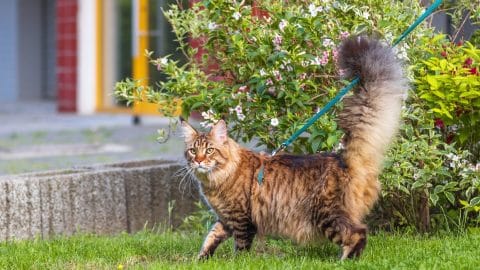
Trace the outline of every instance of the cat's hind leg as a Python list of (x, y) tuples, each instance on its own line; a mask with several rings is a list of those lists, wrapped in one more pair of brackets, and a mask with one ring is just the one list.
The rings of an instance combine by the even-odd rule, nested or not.
[(342, 249), (341, 260), (348, 258), (352, 258), (360, 256), (367, 243), (367, 227), (363, 224), (356, 224), (349, 219), (345, 214), (333, 214), (324, 219), (320, 224), (320, 228), (324, 236), (326, 237), (331, 241), (339, 245)]
[(218, 246), (232, 235), (232, 233), (221, 221), (217, 221), (209, 232), (205, 239), (198, 256), (199, 259), (205, 259), (213, 255), (214, 252)]

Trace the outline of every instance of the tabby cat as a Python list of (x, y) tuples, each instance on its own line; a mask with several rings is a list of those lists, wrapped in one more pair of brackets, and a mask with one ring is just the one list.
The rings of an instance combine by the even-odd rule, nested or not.
[[(286, 237), (300, 243), (316, 242), (325, 237), (341, 246), (341, 259), (356, 257), (360, 255), (366, 244), (367, 227), (362, 221), (377, 200), (380, 185), (377, 178), (381, 170), (384, 153), (397, 129), (402, 102), (408, 86), (400, 64), (391, 49), (372, 39), (365, 37), (354, 37), (344, 41), (340, 47), (338, 64), (348, 77), (359, 75), (362, 81), (352, 94), (344, 99), (344, 109), (339, 113), (338, 122), (344, 133), (344, 150), (339, 153), (322, 153), (310, 155), (281, 154), (274, 156), (263, 155), (244, 148), (228, 137), (226, 122), (219, 120), (208, 133), (200, 133), (181, 118), (181, 125), (186, 145), (185, 155), (189, 168), (198, 180), (201, 192), (217, 215), (218, 219), (207, 236), (200, 250), (199, 259), (211, 256), (220, 243), (233, 235), (235, 251), (249, 249), (256, 234)], [(257, 176), (262, 165), (264, 169), (263, 185), (258, 183)]]

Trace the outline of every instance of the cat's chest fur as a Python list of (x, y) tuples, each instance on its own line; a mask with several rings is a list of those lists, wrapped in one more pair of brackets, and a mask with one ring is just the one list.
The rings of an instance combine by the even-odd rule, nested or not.
[(211, 186), (207, 186), (201, 183), (201, 194), (203, 195), (210, 206), (215, 212), (220, 220), (231, 227), (237, 220), (247, 220), (252, 224), (251, 216), (250, 187), (240, 182), (234, 182), (232, 178), (232, 181), (225, 181), (220, 185), (212, 187)]

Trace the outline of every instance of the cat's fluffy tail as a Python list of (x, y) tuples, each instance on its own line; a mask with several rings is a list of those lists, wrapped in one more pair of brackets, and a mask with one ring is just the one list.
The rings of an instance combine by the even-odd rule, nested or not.
[(353, 37), (344, 41), (339, 50), (338, 64), (347, 77), (359, 76), (361, 81), (354, 91), (354, 94), (344, 98), (344, 108), (339, 115), (339, 125), (345, 132), (344, 148), (343, 157), (348, 167), (349, 172), (355, 185), (359, 185), (358, 192), (374, 193), (371, 198), (375, 202), (379, 187), (377, 177), (381, 170), (383, 159), (386, 149), (397, 129), (403, 100), (406, 94), (408, 85), (403, 73), (401, 64), (390, 47), (382, 45), (379, 41), (363, 37)]

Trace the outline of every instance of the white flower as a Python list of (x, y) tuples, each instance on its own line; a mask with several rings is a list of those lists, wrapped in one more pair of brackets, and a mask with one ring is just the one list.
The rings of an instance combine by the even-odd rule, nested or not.
[(239, 20), (241, 17), (241, 15), (238, 11), (236, 12), (232, 15), (235, 20)]
[(273, 72), (273, 76), (274, 75), (276, 80), (279, 81), (281, 81), (283, 79), (279, 71), (278, 70), (274, 70)]
[(308, 6), (308, 9), (311, 17), (316, 17), (318, 12), (322, 12), (323, 11), (323, 7), (316, 7), (313, 3)]
[(317, 11), (316, 7), (313, 3), (309, 5), (308, 8), (311, 16), (314, 17), (317, 15)]
[(368, 20), (370, 16), (369, 12), (365, 11), (362, 13), (362, 17), (363, 17)]
[(237, 118), (241, 121), (243, 121), (245, 119), (245, 115), (241, 113), (239, 113), (238, 115), (237, 113)]
[(161, 65), (165, 65), (168, 64), (168, 58), (166, 57), (164, 57), (160, 59), (160, 63)]
[(334, 45), (333, 41), (332, 40), (327, 38), (328, 39), (324, 39), (323, 42), (323, 46), (326, 47), (333, 47)]
[(340, 141), (336, 147), (335, 146), (335, 151), (339, 151), (344, 149), (344, 146)]
[(282, 19), (280, 23), (279, 24), (279, 28), (281, 32), (283, 32), (285, 28), (288, 24), (288, 21), (287, 21), (283, 19)]
[(208, 27), (209, 30), (214, 30), (219, 26), (214, 22), (209, 22), (207, 27)]
[(237, 105), (235, 108), (235, 111), (238, 113), (236, 114), (241, 114), (243, 110), (242, 109), (241, 105)]
[(215, 119), (215, 114), (210, 108), (208, 111), (204, 112), (201, 113), (202, 117), (206, 120), (208, 120), (205, 122), (213, 121), (215, 123), (219, 120)]
[(213, 127), (214, 124), (212, 122), (208, 121), (203, 121), (205, 122), (200, 122), (200, 126), (202, 126), (202, 127), (207, 129)]
[(267, 75), (266, 71), (262, 68), (259, 72), (260, 75), (263, 76)]
[(272, 118), (270, 124), (271, 125), (274, 127), (278, 126), (279, 122), (280, 121), (276, 118)]

